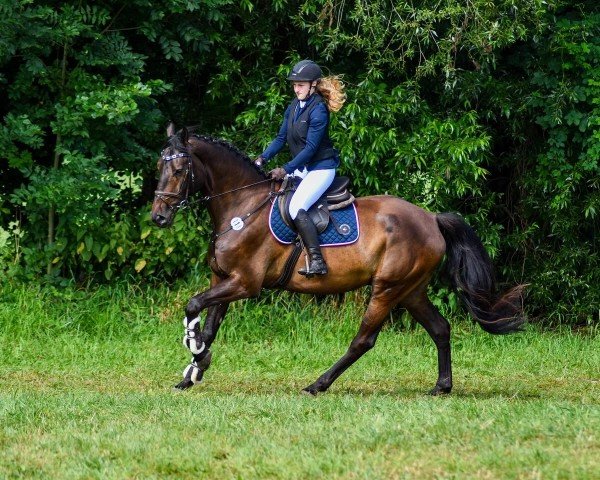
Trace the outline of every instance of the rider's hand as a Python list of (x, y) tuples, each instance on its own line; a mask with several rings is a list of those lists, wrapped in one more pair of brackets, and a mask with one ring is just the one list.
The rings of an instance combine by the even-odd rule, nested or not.
[(270, 171), (269, 174), (270, 177), (276, 180), (282, 180), (285, 176), (287, 173), (283, 168), (279, 167)]
[(264, 162), (264, 159), (261, 155), (254, 160), (254, 164), (261, 169)]

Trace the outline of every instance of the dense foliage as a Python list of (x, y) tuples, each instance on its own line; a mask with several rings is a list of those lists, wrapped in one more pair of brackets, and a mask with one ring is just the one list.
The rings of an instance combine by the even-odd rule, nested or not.
[(356, 194), (388, 193), (402, 196), (433, 211), (459, 211), (474, 225), (494, 257), (503, 281), (530, 283), (528, 302), (531, 317), (574, 323), (598, 321), (600, 270), (597, 245), (600, 204), (600, 15), (594, 1), (534, 0), (417, 1), (383, 0), (344, 2), (321, 0), (256, 2), (251, 0), (183, 0), (106, 2), (0, 0), (0, 272), (10, 278), (70, 282), (107, 281), (119, 276), (173, 278), (202, 268), (208, 223), (181, 214), (172, 230), (156, 230), (148, 221), (157, 158), (168, 119), (199, 127), (203, 133), (226, 137), (251, 155), (258, 154), (275, 134), (291, 92), (283, 75), (298, 58), (313, 58), (332, 73), (344, 75), (349, 101), (332, 120), (332, 135), (343, 156), (342, 171), (352, 177)]

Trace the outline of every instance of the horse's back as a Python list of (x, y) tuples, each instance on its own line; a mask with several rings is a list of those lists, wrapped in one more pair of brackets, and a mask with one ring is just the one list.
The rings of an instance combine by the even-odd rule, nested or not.
[(441, 260), (445, 252), (446, 245), (437, 224), (436, 215), (399, 197), (383, 195), (358, 198), (356, 203), (360, 221), (361, 235), (365, 244), (370, 246), (371, 253), (381, 253), (381, 268), (386, 267), (388, 272), (393, 265), (394, 275), (399, 275), (399, 269), (406, 274), (411, 271), (424, 270), (432, 270)]
[(401, 198), (388, 195), (357, 197), (356, 204), (360, 219), (361, 227), (374, 234), (378, 232), (385, 233), (387, 238), (396, 241), (409, 237), (416, 242), (433, 246), (441, 243), (439, 247), (443, 254), (445, 244), (437, 223), (435, 214), (424, 209)]

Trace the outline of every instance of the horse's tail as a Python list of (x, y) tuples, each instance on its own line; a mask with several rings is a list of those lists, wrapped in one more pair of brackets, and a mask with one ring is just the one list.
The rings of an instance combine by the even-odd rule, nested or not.
[(436, 216), (439, 228), (446, 242), (446, 252), (445, 271), (453, 287), (457, 291), (471, 314), (484, 330), (493, 334), (504, 334), (518, 331), (524, 322), (522, 293), (524, 285), (515, 287), (502, 294), (497, 294), (493, 266), (491, 261), (481, 241), (472, 228), (458, 215), (451, 213), (443, 213)]

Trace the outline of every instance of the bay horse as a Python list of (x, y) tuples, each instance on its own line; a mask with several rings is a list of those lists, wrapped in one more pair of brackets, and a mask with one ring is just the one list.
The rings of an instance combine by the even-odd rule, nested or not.
[[(355, 202), (360, 224), (360, 237), (351, 245), (323, 248), (323, 255), (330, 269), (327, 275), (308, 278), (297, 273), (303, 258), (298, 258), (288, 281), (283, 286), (278, 284), (293, 246), (279, 243), (272, 235), (268, 226), (269, 207), (278, 193), (279, 183), (272, 180), (243, 153), (226, 141), (189, 133), (185, 128), (176, 133), (172, 123), (167, 129), (168, 140), (158, 162), (159, 178), (151, 213), (152, 220), (160, 227), (170, 227), (177, 210), (194, 200), (193, 195), (200, 193), (208, 211), (213, 229), (207, 258), (212, 272), (210, 288), (192, 297), (186, 307), (184, 344), (193, 354), (192, 362), (184, 371), (184, 378), (175, 388), (186, 389), (200, 382), (211, 361), (210, 347), (224, 318), (230, 302), (258, 296), (263, 288), (281, 288), (294, 292), (313, 294), (337, 294), (371, 285), (371, 295), (358, 332), (344, 355), (304, 391), (314, 395), (326, 391), (339, 376), (373, 346), (391, 309), (398, 305), (406, 309), (416, 321), (424, 327), (437, 347), (438, 378), (430, 395), (448, 394), (452, 388), (450, 325), (428, 298), (427, 286), (445, 257), (444, 272), (474, 320), (486, 331), (493, 334), (505, 334), (519, 330), (523, 323), (522, 286), (516, 286), (503, 293), (497, 293), (492, 263), (482, 243), (472, 228), (456, 213), (433, 214), (398, 197), (382, 195), (357, 198)], [(208, 314), (201, 330), (200, 314), (205, 308)]]

